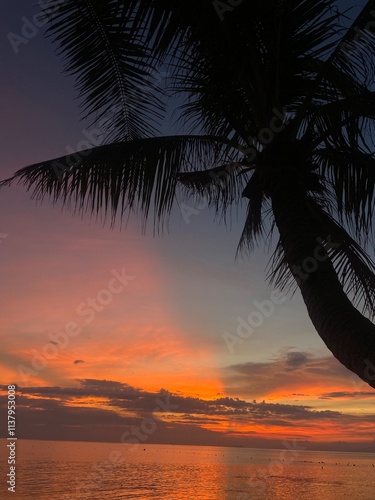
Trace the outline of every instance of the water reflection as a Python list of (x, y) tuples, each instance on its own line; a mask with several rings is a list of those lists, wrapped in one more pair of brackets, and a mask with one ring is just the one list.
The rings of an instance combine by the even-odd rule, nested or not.
[[(304, 451), (286, 454), (279, 450), (257, 450), (253, 449), (186, 446), (152, 445), (130, 452), (126, 445), (112, 444), (20, 441), (18, 447), (17, 474), (17, 493), (11, 497), (16, 499), (97, 500), (109, 499), (210, 500), (283, 500), (297, 498), (303, 500), (354, 498), (358, 500), (368, 500), (373, 497), (374, 457), (370, 454), (308, 452)], [(5, 477), (5, 463), (2, 459), (1, 474)]]

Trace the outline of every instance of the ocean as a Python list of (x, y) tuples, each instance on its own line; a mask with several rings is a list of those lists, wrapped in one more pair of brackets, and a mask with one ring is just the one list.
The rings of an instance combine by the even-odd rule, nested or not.
[(334, 500), (375, 500), (375, 453), (324, 452), (300, 450), (291, 443), (282, 450), (213, 447), (207, 446), (153, 445), (142, 444), (135, 450), (126, 444), (19, 440), (16, 444), (16, 493), (7, 491), (7, 473), (9, 473), (7, 440), (1, 439), (0, 444), (1, 448), (0, 483), (0, 498), (47, 500), (159, 499), (164, 500)]

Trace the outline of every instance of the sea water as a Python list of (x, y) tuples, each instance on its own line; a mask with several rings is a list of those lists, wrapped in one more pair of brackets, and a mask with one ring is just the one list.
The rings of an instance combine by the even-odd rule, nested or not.
[(253, 499), (270, 500), (375, 500), (375, 453), (358, 453), (307, 451), (298, 449), (278, 450), (200, 446), (160, 445), (141, 445), (136, 449), (125, 444), (19, 440), (17, 444), (16, 481), (16, 493), (7, 492), (7, 475), (9, 468), (6, 458), (6, 440), (0, 440), (1, 451), (0, 480), (0, 498), (50, 500), (156, 499), (167, 500), (249, 500)]

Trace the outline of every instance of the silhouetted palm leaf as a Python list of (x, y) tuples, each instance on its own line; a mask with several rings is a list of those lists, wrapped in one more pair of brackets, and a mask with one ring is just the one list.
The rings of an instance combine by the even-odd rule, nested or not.
[[(351, 295), (353, 302), (358, 306), (362, 306), (363, 311), (367, 311), (371, 317), (375, 318), (375, 266), (370, 257), (349, 234), (343, 227), (339, 224), (318, 204), (310, 200), (311, 207), (319, 221), (322, 237), (319, 244), (327, 247), (329, 255), (334, 265), (340, 280), (347, 293)], [(292, 273), (285, 260), (285, 256), (280, 241), (269, 263), (268, 270), (269, 277), (274, 285), (289, 291), (295, 291), (297, 287), (296, 278)]]
[(83, 109), (86, 114), (93, 115), (95, 122), (105, 116), (109, 127), (108, 137), (116, 139), (137, 139), (155, 133), (155, 126), (151, 122), (162, 118), (164, 107), (159, 88), (153, 83), (152, 75), (157, 70), (157, 62), (132, 27), (133, 9), (137, 2), (121, 2), (117, 0), (102, 1), (98, 0), (64, 0), (56, 10), (56, 1), (49, 0), (45, 6), (46, 12), (54, 12), (49, 17), (50, 23), (47, 33), (52, 36), (58, 44), (59, 52), (64, 55), (65, 67), (67, 72), (76, 76), (76, 84), (84, 101)]
[[(162, 222), (164, 216), (170, 212), (176, 193), (176, 186), (180, 173), (197, 164), (201, 166), (213, 164), (226, 158), (228, 145), (226, 141), (222, 142), (217, 138), (209, 136), (168, 136), (133, 140), (106, 145), (79, 152), (72, 161), (70, 155), (32, 165), (19, 170), (12, 178), (2, 181), (0, 187), (15, 182), (20, 183), (33, 190), (33, 196), (39, 199), (49, 196), (55, 202), (61, 199), (64, 205), (68, 205), (81, 212), (88, 211), (95, 215), (111, 213), (112, 225), (117, 216), (123, 217), (125, 213), (140, 211), (144, 216), (145, 224), (151, 204), (154, 210), (155, 222)], [(226, 189), (226, 184), (217, 187), (218, 193)]]

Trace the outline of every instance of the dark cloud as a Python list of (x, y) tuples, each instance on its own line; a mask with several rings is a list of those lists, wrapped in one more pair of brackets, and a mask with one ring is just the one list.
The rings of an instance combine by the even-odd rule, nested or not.
[(84, 363), (84, 360), (79, 359), (77, 360), (76, 360), (72, 363), (75, 364), (77, 365), (78, 364)]
[(268, 423), (271, 425), (281, 427), (293, 427), (294, 425), (294, 424), (290, 422), (285, 420), (275, 419), (269, 419)]
[[(208, 400), (172, 394), (163, 389), (157, 392), (151, 392), (133, 387), (127, 384), (113, 381), (89, 379), (81, 379), (78, 387), (33, 387), (18, 389), (25, 401), (30, 401), (30, 408), (34, 408), (33, 402), (43, 401), (44, 406), (50, 401), (58, 400), (61, 406), (68, 407), (74, 399), (75, 411), (79, 412), (83, 408), (87, 409), (86, 400), (91, 397), (102, 398), (105, 402), (105, 407), (115, 413), (123, 415), (131, 414), (137, 418), (143, 418), (154, 414), (159, 418), (163, 419), (163, 411), (169, 413), (188, 423), (196, 423), (200, 419), (207, 420), (207, 424), (218, 418), (227, 420), (237, 420), (272, 426), (275, 421), (287, 421), (290, 426), (296, 426), (310, 422), (339, 421), (346, 416), (338, 411), (322, 410), (318, 411), (310, 406), (267, 402), (247, 401), (243, 399), (227, 397)], [(338, 397), (340, 393), (332, 393)], [(32, 399), (37, 397), (41, 399)]]
[(240, 395), (246, 399), (256, 397), (263, 397), (276, 392), (287, 397), (298, 396), (302, 387), (305, 395), (308, 387), (316, 387), (328, 380), (334, 385), (353, 388), (353, 374), (342, 365), (332, 356), (318, 358), (307, 352), (292, 351), (289, 347), (273, 359), (267, 362), (251, 362), (231, 365), (226, 368), (225, 379), (225, 393), (231, 395)]
[(250, 421), (267, 423), (269, 419), (278, 418), (286, 418), (289, 422), (316, 421), (340, 418), (341, 413), (327, 410), (317, 411), (307, 405), (295, 405), (275, 403), (248, 401), (230, 397), (207, 400), (173, 394), (163, 389), (157, 392), (150, 392), (135, 388), (119, 382), (100, 380), (85, 379), (80, 381), (80, 387), (70, 387), (66, 388), (56, 387), (33, 387), (20, 389), (21, 396), (32, 401), (40, 401), (40, 399), (30, 399), (38, 396), (46, 401), (50, 398), (60, 398), (60, 404), (68, 406), (70, 400), (74, 400), (77, 407), (81, 398), (83, 407), (88, 397), (106, 398), (106, 407), (115, 411), (123, 410), (129, 413), (143, 415), (156, 413), (160, 414), (165, 410), (170, 413), (181, 416), (188, 421), (190, 417), (198, 418), (202, 416), (211, 418), (224, 417), (230, 418), (245, 417)]
[[(87, 379), (81, 379), (78, 387), (26, 387), (18, 389), (17, 408), (19, 437), (31, 439), (54, 439), (119, 442), (124, 432), (141, 425), (144, 418), (153, 418), (157, 424), (157, 431), (148, 438), (149, 443), (169, 443), (235, 445), (270, 447), (280, 445), (280, 441), (271, 441), (266, 437), (267, 429), (293, 429), (294, 436), (299, 436), (314, 435), (316, 426), (328, 424), (348, 426), (352, 426), (366, 438), (375, 421), (375, 414), (360, 417), (329, 410), (318, 411), (310, 406), (251, 401), (237, 398), (225, 397), (207, 400), (173, 394), (164, 389), (157, 392), (145, 391), (127, 384), (114, 381)], [(266, 430), (259, 433), (259, 425)], [(244, 423), (246, 430), (240, 431)], [(359, 423), (363, 428), (358, 430)]]
[(286, 362), (285, 360), (286, 367), (292, 369), (296, 369), (308, 363), (312, 357), (311, 354), (304, 352), (288, 352), (286, 356)]
[(343, 398), (343, 399), (364, 397), (367, 398), (371, 397), (374, 398), (375, 396), (375, 392), (360, 392), (352, 391), (354, 392), (344, 391), (336, 391), (338, 392), (334, 392), (324, 393), (319, 396), (319, 399), (326, 399)]

